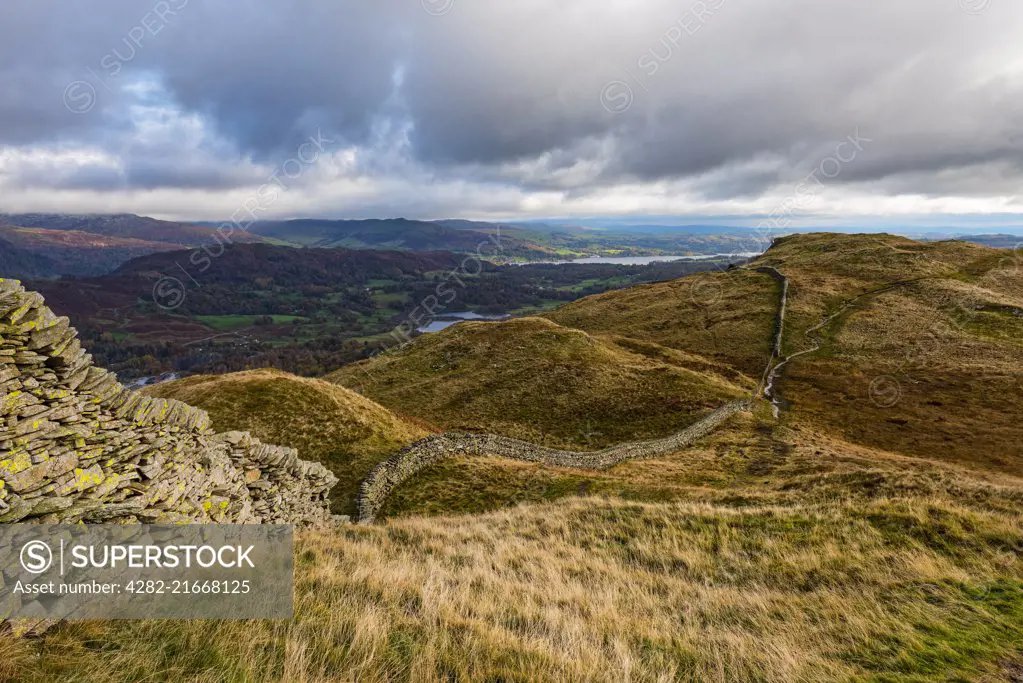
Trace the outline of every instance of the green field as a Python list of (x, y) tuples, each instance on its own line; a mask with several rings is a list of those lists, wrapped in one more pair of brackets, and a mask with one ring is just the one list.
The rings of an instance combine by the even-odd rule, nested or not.
[[(247, 315), (197, 315), (195, 319), (213, 329), (219, 332), (230, 332), (254, 326), (257, 319), (263, 316)], [(291, 315), (271, 315), (274, 325), (288, 324), (297, 320), (304, 322), (307, 318)]]

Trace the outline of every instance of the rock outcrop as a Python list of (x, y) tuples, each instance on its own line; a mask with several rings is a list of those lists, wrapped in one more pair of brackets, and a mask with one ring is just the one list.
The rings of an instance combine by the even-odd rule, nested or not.
[(337, 479), (322, 465), (300, 460), (293, 449), (264, 444), (245, 432), (215, 433), (205, 412), (177, 401), (150, 398), (121, 386), (114, 374), (94, 366), (67, 318), (54, 316), (38, 293), (26, 292), (17, 280), (0, 279), (0, 523), (33, 522), (45, 523), (114, 522), (176, 523), (181, 522), (320, 524), (331, 520), (326, 496)]

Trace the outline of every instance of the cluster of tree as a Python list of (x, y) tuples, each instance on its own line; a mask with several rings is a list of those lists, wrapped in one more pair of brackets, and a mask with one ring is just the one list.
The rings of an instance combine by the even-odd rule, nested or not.
[[(232, 245), (202, 273), (197, 273), (180, 306), (171, 311), (162, 310), (152, 298), (153, 282), (189, 256), (186, 252), (155, 254), (133, 260), (110, 276), (37, 283), (58, 313), (69, 316), (98, 362), (127, 379), (171, 372), (223, 372), (271, 366), (304, 375), (323, 374), (369, 354), (373, 345), (361, 340), (386, 334), (427, 303), (438, 313), (471, 310), (481, 313), (498, 314), (574, 300), (583, 296), (642, 282), (669, 279), (724, 265), (705, 261), (660, 262), (642, 266), (603, 264), (536, 264), (504, 267), (486, 263), (470, 274), (461, 265), (464, 257), (448, 253), (379, 252), (338, 249), (297, 249), (257, 244)], [(239, 316), (214, 322), (199, 316)], [(292, 316), (284, 321), (274, 316)]]

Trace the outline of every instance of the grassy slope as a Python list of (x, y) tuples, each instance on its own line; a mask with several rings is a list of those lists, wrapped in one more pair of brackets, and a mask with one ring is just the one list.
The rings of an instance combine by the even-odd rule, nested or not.
[(786, 348), (789, 352), (809, 346), (803, 332), (845, 299), (895, 281), (906, 284), (875, 295), (866, 296), (824, 330), (822, 350), (793, 361), (780, 385), (783, 395), (793, 402), (788, 418), (837, 433), (854, 442), (927, 458), (936, 458), (1023, 476), (1023, 350), (1023, 279), (1007, 252), (959, 242), (920, 243), (892, 236), (860, 236), (812, 235), (783, 241), (763, 258), (790, 276), (791, 288)]
[(420, 337), (405, 349), (341, 369), (327, 378), (359, 390), (379, 403), (447, 429), (480, 429), (543, 444), (593, 449), (634, 439), (667, 435), (693, 422), (701, 414), (743, 394), (744, 388), (717, 375), (701, 372), (646, 355), (539, 318), (522, 318), (498, 323), (464, 322), (439, 333)]
[(670, 281), (637, 286), (588, 297), (561, 307), (544, 316), (557, 323), (598, 335), (618, 335), (696, 354), (725, 363), (750, 376), (759, 378), (770, 351), (770, 336), (777, 307), (779, 287), (768, 276), (744, 270), (702, 274)]
[(174, 398), (205, 409), (210, 413), (215, 429), (249, 431), (265, 442), (298, 448), (302, 458), (325, 463), (340, 480), (332, 492), (336, 510), (348, 514), (354, 512), (354, 498), (359, 483), (377, 462), (388, 457), (403, 446), (426, 435), (426, 431), (369, 400), (342, 387), (319, 380), (298, 377), (274, 370), (257, 370), (218, 376), (197, 376), (150, 387), (145, 393), (165, 398)]
[[(785, 242), (764, 258), (792, 276), (790, 351), (805, 343), (801, 332), (850, 296), (897, 279), (929, 278), (865, 300), (826, 330), (823, 349), (794, 362), (782, 387), (794, 405), (778, 425), (762, 407), (682, 453), (591, 474), (487, 459), (449, 461), (424, 472), (415, 487), (402, 487), (393, 500), (391, 513), (477, 512), (515, 503), (529, 504), (476, 515), (404, 517), (373, 527), (299, 535), (295, 622), (67, 624), (41, 642), (0, 640), (0, 673), (32, 680), (132, 680), (164, 677), (251, 680), (464, 680), (937, 681), (1016, 681), (1023, 670), (1023, 480), (1006, 472), (1018, 458), (1013, 395), (1004, 384), (1017, 376), (1018, 317), (1012, 312), (1023, 286), (1016, 272), (996, 268), (1000, 254), (943, 243), (930, 250), (895, 238), (804, 237), (802, 244)], [(951, 316), (950, 305), (964, 291), (971, 304), (1003, 306), (983, 311), (902, 371), (904, 397), (893, 409), (872, 408), (858, 379), (895, 366), (930, 322)], [(707, 326), (661, 331), (655, 323), (668, 291), (655, 284), (646, 299), (617, 310), (600, 296), (605, 313), (623, 317), (622, 331), (645, 340), (647, 354), (667, 353), (667, 345), (707, 356)], [(719, 298), (720, 324), (743, 331), (740, 303), (754, 294)], [(582, 308), (571, 313), (594, 334), (613, 326)], [(752, 351), (724, 348), (739, 364)]]
[(883, 681), (1006, 680), (1023, 647), (1022, 481), (992, 477), (845, 444), (808, 430), (770, 429), (769, 423), (750, 417), (682, 455), (614, 469), (615, 486), (646, 490), (640, 503), (591, 496), (473, 516), (399, 519), (371, 528), (350, 527), (340, 532), (305, 532), (298, 537), (295, 621), (74, 623), (62, 626), (42, 643), (0, 639), (0, 662), (26, 680), (136, 680), (166, 676), (215, 680), (325, 680), (774, 681), (867, 680)]

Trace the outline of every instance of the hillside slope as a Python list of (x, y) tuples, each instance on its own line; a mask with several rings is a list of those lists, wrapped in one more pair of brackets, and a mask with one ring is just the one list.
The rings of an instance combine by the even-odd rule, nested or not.
[(665, 436), (695, 421), (699, 416), (747, 393), (749, 388), (714, 374), (701, 372), (637, 353), (605, 340), (537, 318), (522, 318), (496, 323), (464, 322), (435, 334), (420, 337), (402, 349), (338, 370), (326, 379), (356, 389), (384, 405), (425, 420), (443, 429), (482, 430), (545, 445), (595, 449), (629, 440)]
[[(0, 223), (28, 228), (37, 228), (61, 231), (75, 231), (111, 237), (143, 240), (181, 246), (195, 246), (211, 242), (216, 231), (215, 227), (161, 220), (133, 214), (0, 214)], [(232, 235), (232, 240), (237, 242), (260, 241), (257, 237), (238, 232)]]
[[(12, 277), (37, 277), (101, 275), (112, 271), (122, 264), (134, 258), (157, 252), (179, 249), (179, 245), (132, 238), (108, 236), (74, 230), (56, 230), (0, 225), (0, 239), (5, 245), (2, 250), (17, 249), (22, 255), (0, 263), (0, 271)], [(37, 261), (35, 267), (26, 267), (25, 258)]]
[(49, 277), (58, 272), (59, 268), (57, 262), (47, 256), (19, 246), (7, 240), (0, 233), (0, 273), (9, 278), (34, 278)]
[[(921, 457), (937, 458), (1023, 475), (1023, 407), (1017, 399), (1023, 392), (1023, 260), (1011, 252), (958, 241), (922, 242), (885, 234), (858, 235), (814, 233), (781, 238), (750, 266), (771, 265), (787, 276), (790, 285), (783, 347), (785, 355), (808, 351), (786, 364), (777, 389), (790, 406), (783, 418), (830, 430), (853, 442)], [(751, 374), (767, 349), (779, 288), (764, 275), (738, 269), (610, 292), (576, 301), (545, 315), (555, 322), (597, 334), (617, 334), (716, 359)], [(806, 335), (824, 319), (841, 312), (818, 333)]]
[[(44, 214), (0, 214), (0, 238), (25, 255), (10, 263), (0, 259), (0, 272), (8, 277), (35, 278), (48, 278), (60, 276), (95, 276), (110, 273), (129, 260), (150, 254), (206, 245), (218, 246), (222, 240), (213, 227), (166, 221), (130, 214), (96, 215)], [(261, 242), (263, 238), (240, 231), (231, 231), (230, 242)]]
[(298, 449), (304, 458), (324, 464), (338, 477), (339, 482), (332, 491), (332, 500), (338, 513), (349, 514), (354, 511), (354, 498), (358, 484), (377, 463), (402, 447), (426, 435), (427, 430), (397, 416), (375, 403), (345, 388), (320, 380), (299, 377), (273, 370), (257, 370), (218, 376), (196, 376), (149, 387), (143, 392), (151, 396), (176, 399), (202, 408), (208, 412), (215, 428), (222, 431), (235, 430), (250, 432), (261, 440)]
[(652, 283), (592, 296), (565, 305), (544, 316), (557, 324), (582, 330), (597, 335), (611, 334), (648, 342), (714, 359), (753, 377), (758, 377), (770, 352), (770, 334), (774, 324), (779, 294), (778, 286), (768, 276), (746, 270), (735, 269), (725, 272), (706, 273), (665, 282)]
[[(1023, 474), (1023, 406), (1018, 399), (1023, 391), (1023, 268), (1011, 252), (955, 241), (923, 243), (888, 235), (852, 235), (813, 234), (783, 238), (757, 262), (775, 266), (789, 278), (790, 292), (785, 339), (786, 354), (821, 347), (788, 363), (780, 383), (781, 394), (790, 404), (789, 419), (833, 432), (852, 442), (921, 457), (942, 459), (1018, 475)], [(854, 297), (856, 301), (810, 339), (805, 332)]]
[(990, 476), (854, 446), (816, 433), (782, 429), (771, 435), (769, 414), (740, 423), (679, 456), (633, 463), (585, 479), (561, 471), (533, 470), (533, 487), (520, 500), (537, 501), (543, 488), (638, 498), (632, 501), (591, 496), (482, 514), (397, 519), (378, 526), (299, 535), (296, 550), (296, 619), (288, 621), (69, 623), (43, 641), (0, 641), (6, 672), (29, 672), (28, 681), (157, 679), (171, 667), (180, 678), (215, 677), (242, 680), (359, 680), (716, 681), (973, 681), (1012, 682), (1023, 661), (1023, 569), (1017, 555), (1023, 548), (1023, 480)]

